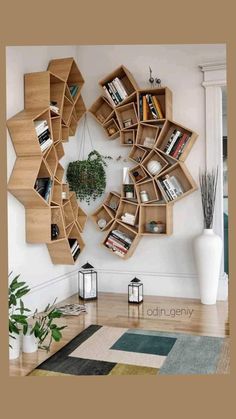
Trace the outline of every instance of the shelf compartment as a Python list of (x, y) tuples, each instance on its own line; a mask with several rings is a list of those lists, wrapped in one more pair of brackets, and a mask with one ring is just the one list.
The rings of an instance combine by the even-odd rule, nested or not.
[(52, 205), (51, 210), (51, 224), (57, 224), (59, 229), (59, 235), (57, 239), (53, 240), (51, 239), (52, 242), (54, 242), (57, 240), (58, 240), (62, 239), (66, 237), (66, 233), (63, 216), (61, 207), (55, 206), (54, 208)]
[(59, 141), (56, 145), (55, 143), (55, 149), (57, 156), (57, 160), (59, 161), (65, 154), (64, 148), (61, 140), (60, 143)]
[(104, 78), (99, 82), (100, 85), (103, 89), (109, 101), (112, 105), (113, 107), (117, 107), (115, 105), (107, 94), (104, 88), (104, 86), (108, 83), (112, 82), (116, 77), (118, 77), (122, 83), (126, 91), (128, 96), (121, 102), (117, 105), (118, 106), (125, 103), (130, 99), (131, 95), (136, 95), (136, 92), (138, 88), (138, 86), (134, 78), (127, 68), (122, 65)]
[(48, 66), (48, 70), (59, 77), (63, 80), (68, 84), (68, 86), (74, 85), (78, 85), (79, 88), (76, 95), (74, 98), (75, 101), (79, 94), (84, 83), (84, 80), (82, 75), (73, 57), (68, 57), (70, 58), (64, 58), (54, 59), (50, 61)]
[(55, 178), (60, 182), (62, 182), (64, 174), (64, 167), (58, 162), (55, 174)]
[[(166, 201), (169, 202), (175, 202), (181, 199), (187, 195), (191, 193), (197, 189), (197, 185), (184, 164), (185, 163), (178, 162), (177, 163), (166, 170), (156, 177), (156, 179), (157, 183), (160, 188), (161, 189)], [(170, 198), (165, 190), (162, 185), (160, 185), (160, 180), (161, 182), (165, 179), (166, 175), (175, 177), (179, 183), (183, 191), (181, 195), (171, 199)]]
[[(115, 111), (120, 128), (121, 129), (129, 129), (133, 126), (136, 126), (138, 123), (138, 118), (136, 108), (134, 102), (132, 102), (118, 107)], [(128, 123), (129, 121), (130, 125), (127, 125), (126, 122)]]
[(104, 203), (108, 209), (112, 211), (112, 213), (116, 214), (117, 210), (118, 209), (121, 197), (119, 193), (113, 191), (109, 193)]
[(69, 127), (62, 124), (62, 142), (68, 142), (69, 140)]
[[(164, 88), (158, 88), (142, 89), (138, 91), (138, 112), (139, 120), (147, 122), (147, 121), (151, 121), (151, 122), (164, 119), (171, 119), (172, 117), (172, 92), (166, 87), (162, 87)], [(147, 106), (148, 111), (147, 114), (147, 118), (144, 119), (143, 111), (142, 113), (141, 111), (141, 105), (143, 107), (142, 100), (142, 96), (147, 94), (150, 94), (156, 98), (161, 109), (161, 113), (163, 114), (158, 117), (159, 118), (154, 118), (152, 114), (148, 105), (147, 103)]]
[(52, 137), (54, 144), (60, 141), (61, 139), (61, 117), (51, 117), (52, 135)]
[(86, 112), (86, 107), (83, 99), (81, 95), (79, 95), (75, 103), (74, 108), (75, 109), (77, 122), (79, 121)]
[[(196, 133), (181, 125), (171, 120), (167, 120), (164, 125), (162, 129), (157, 142), (156, 147), (173, 159), (181, 161), (185, 161), (195, 142), (198, 137)], [(167, 153), (166, 148), (169, 140), (175, 129), (182, 133), (182, 137), (177, 140), (174, 144), (172, 149)], [(182, 152), (180, 155), (176, 155), (176, 153), (181, 151), (181, 143), (182, 145)]]
[(134, 183), (139, 183), (144, 181), (148, 176), (147, 172), (144, 169), (142, 165), (139, 164), (129, 170), (129, 174), (131, 178)]
[[(135, 228), (138, 223), (139, 205), (136, 203), (131, 202), (124, 199), (123, 198), (120, 202), (120, 205), (119, 205), (116, 217), (121, 222), (127, 224), (133, 228)], [(122, 218), (120, 218), (126, 214), (126, 213), (130, 214), (134, 216), (134, 224), (130, 224), (129, 222), (122, 220)]]
[(62, 111), (63, 100), (65, 89), (65, 82), (60, 78), (48, 71), (44, 71), (40, 72), (29, 73), (24, 75), (24, 105), (25, 109), (37, 109), (41, 107), (49, 107), (52, 101), (57, 103), (56, 105), (59, 109), (59, 115)]
[(74, 214), (70, 200), (66, 202), (65, 202), (62, 207), (63, 211), (63, 214), (65, 226), (66, 228), (72, 224), (75, 220)]
[(134, 145), (131, 150), (128, 157), (130, 160), (136, 163), (141, 163), (144, 159), (148, 153), (149, 152), (145, 149), (137, 145)]
[(50, 133), (52, 132), (51, 123), (50, 113), (49, 108), (45, 109), (40, 109), (28, 110), (24, 110), (20, 112), (11, 118), (7, 120), (7, 125), (12, 141), (15, 151), (17, 156), (28, 156), (41, 155), (43, 154), (41, 150), (39, 140), (36, 131), (35, 127), (34, 122), (38, 120), (46, 120), (47, 122)]
[(78, 207), (78, 209), (76, 219), (76, 223), (78, 227), (80, 232), (83, 232), (87, 219), (88, 218), (87, 215), (84, 210), (80, 207)]
[(103, 96), (100, 96), (92, 105), (89, 110), (89, 111), (95, 118), (98, 123), (102, 125), (108, 120), (112, 118), (113, 112), (114, 112), (112, 107), (108, 100)]
[[(162, 171), (166, 169), (168, 167), (168, 163), (165, 159), (162, 154), (158, 153), (156, 150), (152, 150), (146, 157), (143, 161), (142, 164), (149, 175), (149, 176), (154, 177)], [(148, 168), (148, 165), (150, 161), (154, 161), (160, 163), (161, 167), (158, 173), (154, 174), (152, 174)]]
[(140, 194), (141, 192), (146, 191), (149, 199), (145, 203), (153, 202), (157, 201), (161, 198), (156, 187), (156, 185), (153, 179), (152, 179), (136, 184), (137, 195), (138, 201), (140, 204), (143, 203), (141, 199)]
[(136, 138), (136, 136), (137, 130), (131, 130), (127, 129), (129, 130), (122, 130), (120, 133), (120, 142), (122, 146), (127, 146), (131, 147), (135, 144)]
[[(137, 196), (136, 185), (131, 183), (127, 184), (122, 184), (122, 188), (121, 193), (122, 199), (124, 199), (131, 202), (137, 202)], [(133, 194), (133, 196), (131, 198), (130, 193), (131, 191)]]
[[(133, 253), (137, 245), (140, 238), (139, 234), (133, 229), (127, 225), (122, 224), (120, 221), (116, 220), (112, 225), (108, 233), (105, 238), (105, 239), (102, 243), (110, 252), (125, 259), (129, 258)], [(125, 254), (121, 255), (121, 253), (116, 253), (116, 251), (111, 249), (112, 243), (108, 244), (108, 239), (110, 235), (113, 230), (118, 230), (120, 231), (129, 237), (131, 241), (130, 247), (126, 250), (124, 250)], [(123, 250), (125, 246), (121, 245), (119, 245), (119, 249)]]
[[(160, 130), (160, 127), (158, 126), (141, 123), (140, 125), (139, 123), (136, 139), (136, 145), (140, 146), (146, 149), (152, 149), (155, 147)], [(147, 140), (150, 139), (150, 141)]]
[(54, 178), (52, 190), (52, 196), (51, 201), (54, 205), (58, 205), (61, 206), (62, 204), (62, 185), (58, 180)]
[[(105, 123), (104, 123), (103, 127), (109, 139), (114, 139), (118, 138), (120, 130), (120, 129), (115, 119), (113, 118), (111, 119)], [(112, 133), (109, 133), (110, 128), (111, 129), (115, 132)]]
[(51, 208), (27, 208), (25, 212), (26, 230), (26, 243), (47, 243), (51, 241)]
[[(101, 231), (105, 231), (108, 230), (114, 220), (114, 217), (112, 211), (111, 212), (107, 206), (103, 204), (93, 213), (91, 217), (94, 222), (99, 230)], [(103, 219), (107, 222), (106, 223), (105, 227), (101, 228), (99, 227), (98, 222), (98, 221), (102, 219)]]
[(78, 254), (76, 258), (73, 258), (69, 242), (69, 238), (72, 239), (76, 239), (80, 247), (80, 252), (79, 254), (81, 253), (85, 245), (78, 228), (75, 223), (69, 228), (67, 230), (68, 238), (57, 240), (51, 242), (51, 243), (47, 244), (48, 250), (50, 254), (51, 259), (54, 264), (63, 264), (74, 265), (77, 260), (78, 260)]
[(34, 189), (37, 178), (51, 178), (51, 174), (46, 164), (43, 159), (39, 156), (33, 156), (31, 157), (18, 157), (14, 165), (12, 173), (9, 180), (8, 186), (8, 190), (27, 208), (44, 208), (49, 206), (49, 202), (48, 202)]
[[(146, 204), (148, 205), (142, 204), (140, 207), (140, 218), (139, 231), (141, 235), (163, 236), (172, 234), (172, 230), (173, 206), (171, 205)], [(149, 232), (147, 228), (147, 223), (150, 223), (151, 221), (160, 222), (164, 223), (164, 232)]]
[(65, 125), (68, 126), (69, 124), (70, 119), (72, 114), (73, 108), (73, 104), (65, 95), (64, 100), (62, 115), (62, 120)]
[(46, 162), (49, 169), (51, 173), (52, 177), (54, 178), (57, 167), (58, 162), (57, 155), (56, 151), (54, 146), (52, 146), (49, 150), (45, 157)]

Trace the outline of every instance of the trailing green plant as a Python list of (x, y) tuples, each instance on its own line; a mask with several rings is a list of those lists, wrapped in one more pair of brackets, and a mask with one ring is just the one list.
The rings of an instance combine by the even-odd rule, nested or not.
[(88, 154), (88, 158), (85, 160), (79, 160), (69, 163), (67, 171), (67, 180), (69, 184), (70, 190), (72, 190), (76, 193), (76, 197), (80, 199), (81, 201), (85, 200), (89, 205), (92, 198), (94, 201), (104, 193), (106, 186), (106, 176), (105, 167), (107, 167), (107, 162), (105, 161), (113, 158), (110, 156), (105, 156), (101, 155), (98, 151), (94, 150)]
[[(26, 285), (26, 282), (22, 281), (18, 281), (20, 275), (16, 275), (12, 280), (9, 285), (8, 292), (8, 297), (9, 319), (9, 336), (15, 340), (14, 334), (19, 334), (22, 328), (28, 324), (27, 320), (28, 314), (24, 314), (31, 311), (25, 307), (22, 297), (26, 295), (31, 289)], [(12, 272), (8, 275), (11, 276)], [(10, 348), (12, 346), (9, 344)]]
[[(61, 341), (62, 335), (61, 331), (68, 326), (58, 326), (54, 320), (60, 318), (62, 314), (55, 306), (56, 299), (52, 304), (48, 304), (43, 311), (39, 313), (37, 309), (35, 311), (32, 317), (33, 325), (30, 334), (34, 334), (35, 337), (38, 341), (38, 347), (47, 351), (49, 351), (53, 340), (57, 342)], [(23, 333), (26, 334), (29, 326), (28, 323), (23, 326)], [(44, 346), (43, 344), (47, 337), (49, 342)]]

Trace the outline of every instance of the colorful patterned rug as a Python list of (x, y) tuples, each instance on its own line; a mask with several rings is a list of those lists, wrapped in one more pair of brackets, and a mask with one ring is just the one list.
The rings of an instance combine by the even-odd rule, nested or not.
[(175, 375), (202, 374), (218, 374), (229, 373), (229, 338), (223, 338), (204, 336), (196, 336), (184, 334), (141, 330), (95, 325), (91, 325), (82, 332), (64, 347), (35, 369), (29, 376), (102, 375)]

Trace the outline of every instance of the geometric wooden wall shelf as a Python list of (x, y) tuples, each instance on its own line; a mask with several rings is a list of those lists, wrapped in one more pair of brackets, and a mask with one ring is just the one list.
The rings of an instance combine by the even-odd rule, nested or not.
[(81, 235), (88, 217), (78, 204), (74, 193), (69, 190), (69, 185), (63, 182), (64, 168), (59, 161), (64, 155), (63, 142), (67, 142), (70, 136), (75, 135), (78, 122), (86, 111), (85, 105), (81, 95), (81, 89), (85, 81), (74, 59), (70, 58), (50, 60), (47, 71), (24, 74), (24, 110), (15, 115), (7, 121), (7, 125), (16, 155), (16, 159), (13, 170), (8, 183), (8, 190), (25, 206), (26, 228), (26, 242), (31, 243), (46, 243), (53, 264), (74, 264), (84, 247), (84, 243)]
[(166, 87), (147, 89), (140, 89), (131, 73), (123, 66), (121, 66), (108, 75), (99, 83), (103, 92), (92, 105), (89, 110), (106, 134), (108, 140), (120, 139), (120, 145), (128, 147), (129, 153), (128, 157), (134, 164), (125, 177), (120, 193), (110, 192), (103, 203), (92, 215), (93, 220), (101, 231), (105, 231), (105, 238), (102, 243), (108, 251), (124, 259), (129, 258), (133, 253), (142, 236), (153, 236), (160, 237), (172, 235), (173, 216), (172, 211), (174, 203), (196, 190), (197, 186), (184, 163), (192, 148), (197, 138), (197, 134), (190, 129), (172, 120), (172, 92)]

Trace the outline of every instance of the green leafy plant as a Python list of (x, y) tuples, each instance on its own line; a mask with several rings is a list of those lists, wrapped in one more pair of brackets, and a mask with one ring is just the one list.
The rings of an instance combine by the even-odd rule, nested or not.
[[(48, 352), (50, 350), (51, 344), (53, 340), (57, 342), (61, 341), (62, 335), (61, 331), (68, 326), (58, 326), (54, 321), (55, 319), (60, 318), (62, 314), (55, 306), (56, 299), (52, 304), (48, 304), (45, 308), (43, 312), (39, 313), (37, 309), (35, 311), (32, 317), (33, 325), (30, 334), (34, 334), (35, 338), (38, 340), (38, 347), (47, 351)], [(26, 334), (29, 326), (28, 323), (23, 327), (23, 333)], [(45, 346), (43, 344), (48, 336), (48, 342)]]
[(98, 151), (94, 150), (89, 153), (87, 160), (80, 160), (69, 163), (67, 171), (67, 180), (69, 184), (70, 190), (72, 190), (76, 193), (76, 197), (80, 199), (81, 201), (85, 200), (89, 205), (92, 198), (94, 201), (104, 193), (106, 186), (106, 175), (105, 168), (107, 164), (106, 160), (113, 158), (109, 156), (102, 156)]
[(133, 192), (134, 190), (134, 186), (131, 184), (127, 184), (125, 185), (124, 186), (124, 192)]
[[(22, 328), (27, 325), (27, 317), (28, 317), (26, 313), (31, 311), (24, 306), (24, 301), (23, 303), (22, 297), (26, 295), (31, 289), (26, 285), (26, 282), (22, 281), (18, 281), (20, 275), (16, 275), (11, 281), (8, 289), (8, 297), (9, 319), (9, 336), (15, 340), (14, 334), (19, 334)], [(11, 276), (12, 272), (8, 275)]]

